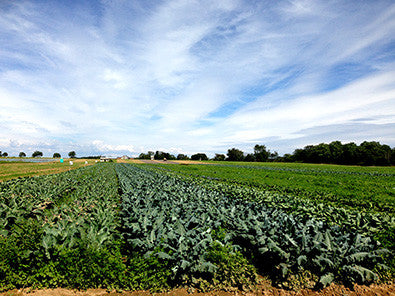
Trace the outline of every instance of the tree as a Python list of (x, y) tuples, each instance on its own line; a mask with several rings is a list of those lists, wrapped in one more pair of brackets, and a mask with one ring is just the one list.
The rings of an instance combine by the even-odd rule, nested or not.
[(208, 160), (208, 158), (206, 154), (202, 153), (198, 153), (191, 156), (192, 161), (193, 160)]
[(255, 162), (256, 160), (255, 155), (251, 153), (250, 153), (246, 155), (244, 159), (244, 161), (249, 162)]
[(61, 158), (61, 155), (58, 153), (54, 153), (53, 156), (53, 158)]
[(169, 153), (161, 151), (156, 151), (154, 157), (154, 159), (159, 160), (164, 160), (162, 159), (171, 160), (175, 160), (176, 158), (175, 156)]
[(32, 157), (42, 157), (43, 155), (44, 154), (40, 151), (34, 151), (32, 155)]
[(68, 154), (69, 157), (71, 158), (75, 158), (76, 156), (76, 152), (74, 151), (70, 151)]
[(359, 162), (358, 157), (358, 146), (353, 142), (349, 142), (351, 143), (344, 144), (343, 147), (343, 151), (341, 164), (356, 164)]
[(282, 162), (294, 162), (295, 160), (293, 155), (289, 154), (284, 154), (282, 158), (281, 159)]
[(233, 149), (228, 149), (228, 151), (227, 156), (228, 156), (227, 160), (230, 161), (243, 161), (244, 159), (244, 155), (243, 151), (240, 150), (235, 148), (231, 148)]
[(271, 153), (270, 154), (268, 158), (270, 161), (276, 161), (279, 157), (278, 152), (275, 151)]
[(223, 154), (215, 154), (215, 157), (212, 159), (215, 161), (224, 161), (225, 159), (225, 155)]
[(254, 154), (256, 161), (260, 162), (264, 162), (267, 161), (270, 154), (270, 151), (267, 151), (265, 145), (258, 145), (258, 144), (254, 146)]
[(390, 163), (391, 149), (388, 145), (382, 145), (378, 142), (373, 141), (369, 142), (365, 141), (366, 142), (361, 143), (358, 149), (360, 156), (361, 164), (366, 165), (389, 165)]
[(343, 160), (343, 154), (344, 152), (342, 143), (339, 141), (332, 141), (329, 145), (330, 154), (331, 154), (330, 158), (330, 162), (332, 163), (341, 164)]
[(139, 157), (137, 158), (142, 159), (150, 159), (150, 155), (144, 153), (140, 153)]
[(183, 154), (178, 154), (177, 156), (177, 160), (188, 160), (189, 158), (187, 155)]
[(20, 152), (19, 155), (20, 158), (25, 157), (26, 157), (26, 154), (24, 152)]
[(2, 157), (7, 157), (8, 155), (7, 151), (6, 153), (5, 151), (2, 155)]

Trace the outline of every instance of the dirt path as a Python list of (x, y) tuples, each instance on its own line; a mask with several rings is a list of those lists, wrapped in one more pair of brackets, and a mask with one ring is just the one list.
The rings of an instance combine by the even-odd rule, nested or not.
[(28, 289), (20, 290), (14, 290), (2, 293), (0, 293), (0, 296), (67, 296), (114, 296), (118, 295), (131, 296), (146, 296), (150, 295), (161, 296), (189, 296), (187, 295), (196, 296), (200, 295), (219, 296), (233, 296), (237, 295), (252, 296), (307, 296), (335, 296), (339, 295), (346, 296), (395, 296), (395, 284), (375, 285), (366, 286), (362, 285), (355, 285), (353, 291), (341, 285), (332, 284), (328, 287), (320, 291), (315, 291), (307, 289), (296, 292), (279, 289), (269, 286), (259, 286), (255, 292), (232, 291), (214, 291), (206, 293), (200, 293), (196, 292), (190, 293), (185, 289), (178, 289), (162, 293), (151, 293), (148, 291), (122, 292), (108, 292), (103, 289), (90, 289), (85, 291), (71, 290), (62, 288), (38, 290), (32, 291)]

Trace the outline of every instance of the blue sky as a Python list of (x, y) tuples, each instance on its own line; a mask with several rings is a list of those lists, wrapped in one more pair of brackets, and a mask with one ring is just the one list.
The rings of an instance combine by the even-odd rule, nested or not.
[(35, 150), (42, 150), (46, 156), (75, 150), (79, 156), (96, 154), (119, 155), (134, 155), (151, 150), (161, 150), (173, 153), (226, 153), (227, 149), (235, 147), (251, 153), (254, 144), (263, 144), (281, 154), (290, 153), (296, 148), (336, 140), (347, 142), (378, 141), (395, 147), (395, 3), (391, 1), (237, 1), (198, 1), (188, 0), (154, 1), (21, 1), (0, 1), (0, 150), (16, 155), (21, 151), (31, 154)]

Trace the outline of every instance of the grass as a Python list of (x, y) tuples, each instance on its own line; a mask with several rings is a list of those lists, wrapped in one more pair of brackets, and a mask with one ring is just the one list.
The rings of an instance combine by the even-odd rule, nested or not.
[(13, 179), (20, 177), (27, 177), (43, 175), (59, 173), (86, 166), (85, 161), (88, 161), (88, 165), (91, 165), (95, 163), (95, 160), (75, 159), (73, 161), (73, 165), (69, 165), (69, 159), (65, 159), (64, 163), (60, 163), (58, 159), (53, 162), (34, 163), (24, 162), (19, 162), (15, 161), (11, 162), (1, 161), (0, 159), (0, 181), (5, 181)]

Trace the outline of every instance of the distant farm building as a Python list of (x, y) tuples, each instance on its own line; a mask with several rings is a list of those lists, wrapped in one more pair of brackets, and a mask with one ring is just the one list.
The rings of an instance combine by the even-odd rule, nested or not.
[(114, 159), (109, 157), (103, 156), (100, 157), (100, 162), (109, 162)]

